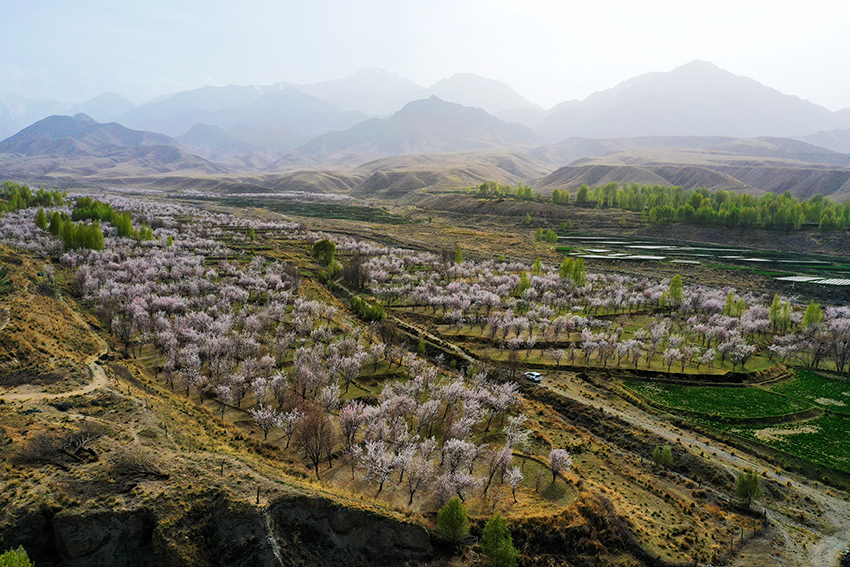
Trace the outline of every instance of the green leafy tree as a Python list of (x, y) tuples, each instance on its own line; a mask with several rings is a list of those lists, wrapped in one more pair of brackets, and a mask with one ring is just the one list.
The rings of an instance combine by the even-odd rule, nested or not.
[(520, 277), (518, 284), (514, 291), (515, 296), (521, 297), (524, 292), (531, 287), (531, 283), (527, 272), (523, 272)]
[(23, 547), (21, 545), (16, 549), (10, 549), (1, 555), (0, 556), (0, 567), (32, 567), (33, 565)]
[(586, 184), (582, 184), (579, 188), (577, 192), (576, 199), (576, 204), (586, 204), (590, 201), (589, 197), (590, 189)]
[(571, 279), (573, 268), (574, 258), (564, 257), (559, 272), (561, 279)]
[(560, 190), (558, 189), (554, 189), (552, 195), (552, 199), (553, 203), (560, 204), (570, 204), (570, 191), (567, 189)]
[(461, 264), (463, 261), (463, 251), (460, 245), (458, 244), (455, 251), (454, 258), (454, 263), (457, 264)]
[(586, 283), (586, 271), (584, 262), (583, 258), (579, 257), (574, 260), (573, 267), (572, 279), (576, 285), (580, 286), (584, 286)]
[(780, 298), (778, 293), (774, 295), (774, 297), (771, 306), (769, 310), (769, 319), (771, 323), (773, 331), (776, 332), (780, 325), (780, 320), (782, 308)]
[(747, 469), (738, 473), (736, 477), (735, 490), (736, 495), (741, 499), (748, 508), (751, 507), (752, 501), (758, 498), (763, 494), (759, 475), (751, 469)]
[(64, 221), (61, 214), (57, 211), (55, 211), (51, 216), (49, 225), (47, 230), (54, 236), (60, 236), (63, 228)]
[(672, 306), (681, 306), (683, 301), (683, 283), (680, 275), (676, 273), (673, 277), (669, 286), (668, 293), (668, 298)]
[(311, 253), (322, 265), (327, 266), (331, 264), (335, 257), (336, 248), (334, 243), (326, 238), (313, 244), (311, 249)]
[(482, 551), (494, 567), (515, 567), (517, 564), (518, 552), (513, 546), (511, 534), (507, 527), (505, 519), (501, 515), (497, 514), (488, 520), (484, 528), (481, 541)]
[(780, 318), (780, 323), (784, 332), (790, 326), (791, 320), (791, 310), (790, 301), (783, 302)]
[(812, 300), (809, 305), (808, 305), (803, 318), (803, 328), (819, 324), (823, 318), (823, 311), (819, 304)]
[(723, 315), (729, 317), (734, 316), (735, 306), (735, 298), (734, 293), (731, 289), (727, 295), (723, 311)]
[(541, 275), (542, 273), (542, 265), (541, 261), (539, 257), (537, 257), (533, 265), (532, 270), (532, 275)]
[(441, 538), (453, 545), (459, 545), (469, 532), (469, 522), (467, 509), (459, 497), (454, 497), (444, 506), (438, 512), (437, 525), (439, 534)]
[(42, 208), (39, 208), (36, 213), (35, 218), (35, 224), (43, 230), (47, 228), (49, 223), (47, 216)]
[(366, 302), (363, 298), (357, 295), (353, 295), (350, 301), (351, 308), (357, 315), (357, 316), (366, 321), (382, 321), (386, 317), (385, 309), (381, 303), (377, 302), (370, 304)]
[(343, 271), (343, 267), (340, 262), (335, 259), (330, 262), (330, 263), (327, 267), (326, 274), (329, 279), (334, 279), (340, 275)]
[(557, 242), (558, 238), (557, 234), (554, 230), (550, 229), (548, 229), (544, 235), (543, 239), (547, 242), (553, 243)]
[(530, 225), (532, 221), (532, 217), (531, 217), (530, 213), (527, 213), (524, 221), (526, 225)]

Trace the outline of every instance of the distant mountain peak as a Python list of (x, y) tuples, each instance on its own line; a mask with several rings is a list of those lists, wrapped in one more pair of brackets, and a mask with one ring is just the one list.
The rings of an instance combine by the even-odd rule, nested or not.
[(702, 71), (707, 70), (728, 72), (712, 62), (700, 59), (695, 59), (678, 67), (674, 68), (672, 72), (676, 72), (678, 70), (700, 70)]
[(66, 170), (77, 170), (83, 175), (90, 175), (93, 170), (116, 168), (134, 175), (186, 170), (202, 171), (208, 173), (225, 173), (227, 169), (211, 163), (188, 152), (176, 141), (162, 134), (128, 129), (115, 122), (103, 124), (96, 121), (86, 114), (80, 113), (73, 116), (52, 115), (33, 124), (14, 135), (0, 142), (0, 170), (16, 175), (22, 171), (27, 175), (49, 175), (54, 169), (56, 160), (61, 159)]
[(358, 70), (344, 80), (371, 79), (378, 79), (389, 80), (412, 84), (416, 84), (411, 81), (394, 72), (389, 71), (385, 69), (377, 67), (365, 67)]
[(524, 126), (504, 122), (481, 109), (443, 100), (435, 94), (430, 97), (409, 102), (400, 110), (387, 119), (371, 119), (342, 132), (332, 132), (318, 137), (299, 147), (300, 152), (314, 159), (332, 159), (345, 158), (355, 154), (377, 156), (388, 156), (436, 152), (473, 151), (503, 147), (533, 146), (543, 141), (532, 130)]
[(597, 138), (655, 136), (727, 136), (742, 137), (799, 135), (822, 129), (841, 127), (850, 120), (817, 105), (766, 86), (748, 77), (738, 76), (708, 61), (694, 60), (667, 72), (652, 72), (629, 79), (612, 88), (594, 93), (579, 103), (568, 107), (556, 107), (537, 127), (538, 131), (552, 141), (562, 140), (572, 137)]
[(449, 116), (466, 117), (474, 116), (485, 117), (498, 121), (482, 109), (444, 100), (436, 95), (432, 95), (427, 98), (415, 100), (408, 103), (400, 110), (388, 119), (396, 121), (412, 116), (422, 116), (445, 117)]
[(444, 100), (481, 108), (492, 115), (502, 111), (524, 108), (540, 108), (517, 93), (508, 85), (496, 79), (485, 78), (473, 73), (458, 73), (446, 79), (441, 80), (428, 89), (428, 92), (436, 95)]
[(99, 123), (86, 113), (80, 112), (72, 116), (74, 121), (84, 125), (95, 125)]
[(361, 68), (353, 74), (343, 79), (326, 81), (297, 87), (303, 92), (330, 102), (341, 110), (359, 110), (368, 114), (382, 114), (392, 107), (393, 112), (398, 108), (397, 101), (407, 99), (424, 89), (412, 81), (392, 72), (379, 68)]

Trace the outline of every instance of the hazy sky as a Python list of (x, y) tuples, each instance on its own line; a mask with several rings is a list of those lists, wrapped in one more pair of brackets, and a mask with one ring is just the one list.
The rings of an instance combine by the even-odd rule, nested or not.
[(708, 60), (731, 72), (833, 109), (850, 107), (850, 1), (716, 0), (709, 2), (668, 1), (418, 0), (239, 0), (0, 0), (0, 92), (79, 103), (106, 91), (118, 92), (136, 102), (204, 85), (293, 83), (300, 84), (343, 78), (366, 66), (393, 71), (426, 87), (457, 72), (470, 72), (505, 82), (526, 98), (547, 108), (565, 100), (584, 97), (642, 73), (669, 70), (695, 59)]

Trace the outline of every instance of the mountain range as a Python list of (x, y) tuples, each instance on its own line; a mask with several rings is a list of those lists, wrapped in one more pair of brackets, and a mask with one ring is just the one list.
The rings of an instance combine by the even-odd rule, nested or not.
[(81, 104), (73, 104), (50, 100), (31, 100), (11, 94), (0, 94), (0, 139), (4, 139), (25, 127), (51, 115), (73, 115), (79, 113), (84, 113), (101, 122), (114, 120), (132, 110), (136, 105), (120, 95), (113, 93), (105, 93)]
[(850, 109), (834, 112), (794, 96), (786, 95), (746, 77), (738, 77), (708, 62), (695, 61), (666, 73), (650, 73), (631, 79), (605, 91), (595, 93), (579, 103), (555, 109), (547, 115), (537, 127), (538, 132), (554, 143), (565, 138), (564, 134), (585, 137), (683, 136), (691, 135), (748, 137), (761, 136), (797, 136), (831, 128), (850, 128)]
[(397, 74), (377, 69), (363, 69), (344, 79), (304, 85), (283, 82), (264, 86), (209, 86), (165, 96), (137, 106), (116, 94), (103, 95), (78, 106), (55, 101), (32, 101), (11, 95), (0, 95), (0, 132), (12, 133), (48, 115), (85, 113), (101, 122), (114, 120), (126, 126), (178, 136), (199, 123), (229, 129), (239, 126), (279, 129), (298, 142), (334, 130), (344, 130), (369, 118), (390, 116), (411, 102), (436, 96), (445, 101), (480, 108), (504, 121), (522, 123), (553, 143), (572, 137), (598, 138), (648, 136), (807, 136), (817, 132), (850, 129), (850, 109), (836, 112), (728, 72), (708, 62), (697, 60), (667, 72), (647, 73), (578, 101), (565, 101), (546, 111), (518, 94), (509, 85), (469, 73), (457, 74), (425, 88)]
[(146, 176), (177, 172), (189, 172), (202, 175), (227, 172), (227, 169), (197, 156), (173, 139), (163, 134), (132, 130), (114, 122), (103, 124), (80, 112), (74, 116), (50, 116), (0, 142), (0, 172), (4, 178), (45, 179), (57, 180), (95, 176), (105, 178), (116, 176)]
[(528, 127), (518, 124), (510, 124), (500, 120), (481, 109), (443, 101), (434, 95), (427, 99), (411, 102), (387, 119), (370, 119), (342, 132), (329, 132), (314, 139), (298, 148), (301, 153), (317, 160), (336, 160), (354, 157), (362, 162), (357, 156), (382, 157), (396, 155), (441, 152), (485, 150), (501, 147), (507, 148), (540, 145), (544, 140)]
[(296, 187), (308, 183), (304, 170), (333, 170), (335, 175), (351, 175), (343, 187), (355, 187), (362, 182), (375, 191), (477, 182), (491, 175), (504, 182), (529, 181), (542, 190), (612, 181), (709, 187), (758, 192), (790, 190), (802, 196), (817, 191), (838, 196), (850, 193), (845, 174), (850, 168), (850, 109), (834, 112), (698, 60), (666, 73), (648, 73), (578, 101), (567, 101), (547, 111), (529, 102), (503, 83), (461, 73), (425, 89), (398, 75), (377, 69), (363, 70), (346, 79), (303, 86), (281, 83), (265, 86), (205, 87), (168, 96), (137, 106), (116, 95), (103, 95), (76, 107), (48, 101), (29, 101), (8, 96), (0, 98), (0, 127), (44, 113), (86, 107), (96, 114), (52, 115), (30, 125), (0, 143), (0, 175), (25, 180), (48, 180), (72, 176), (137, 178), (175, 174), (255, 176), (257, 186), (289, 184), (280, 178), (300, 172)]

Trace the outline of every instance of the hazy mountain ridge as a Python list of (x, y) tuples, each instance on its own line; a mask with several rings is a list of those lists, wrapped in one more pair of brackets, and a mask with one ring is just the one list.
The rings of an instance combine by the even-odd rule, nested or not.
[(136, 106), (123, 96), (113, 93), (104, 93), (81, 104), (69, 103), (52, 100), (33, 100), (11, 94), (0, 95), (0, 140), (1, 140), (42, 119), (52, 115), (74, 115), (80, 113), (84, 113), (101, 122), (110, 121), (120, 116)]
[(532, 146), (541, 143), (542, 139), (529, 128), (516, 124), (508, 124), (488, 114), (483, 110), (443, 101), (434, 96), (425, 100), (411, 102), (388, 119), (371, 119), (342, 132), (334, 132), (322, 135), (299, 147), (301, 153), (317, 159), (332, 159), (351, 154), (369, 154), (381, 156), (438, 152), (480, 150), (504, 147)]
[(310, 84), (297, 87), (301, 92), (327, 101), (341, 110), (352, 110), (361, 112), (367, 115), (389, 115), (401, 108), (404, 104), (422, 95), (425, 89), (412, 81), (395, 73), (391, 73), (382, 69), (371, 68), (360, 70), (347, 78)]
[(220, 128), (199, 123), (185, 133), (175, 139), (199, 156), (218, 164), (224, 165), (231, 169), (254, 171), (264, 169), (280, 156), (267, 154), (266, 148), (246, 142), (233, 136), (226, 131)]
[(820, 131), (809, 135), (796, 138), (806, 142), (841, 153), (850, 154), (850, 129), (842, 130)]
[(30, 179), (48, 176), (76, 176), (147, 175), (178, 171), (192, 171), (200, 174), (227, 173), (227, 169), (190, 153), (178, 142), (162, 134), (133, 130), (116, 123), (101, 124), (84, 114), (72, 116), (52, 116), (39, 121), (0, 143), (0, 176)]
[(26, 155), (51, 154), (58, 157), (63, 157), (108, 150), (118, 146), (170, 146), (179, 147), (179, 143), (165, 135), (129, 129), (115, 122), (102, 124), (87, 115), (81, 113), (74, 116), (50, 116), (28, 127), (0, 143), (0, 153), (15, 153)]
[[(724, 136), (728, 137), (791, 136), (824, 144), (831, 149), (850, 152), (850, 144), (839, 135), (813, 134), (850, 128), (850, 109), (834, 112), (797, 97), (786, 95), (746, 77), (739, 77), (703, 61), (694, 61), (668, 72), (656, 72), (635, 77), (579, 101), (565, 101), (547, 111), (525, 99), (504, 83), (465, 72), (440, 81), (426, 89), (397, 74), (377, 69), (363, 69), (346, 78), (307, 85), (280, 83), (264, 86), (209, 86), (165, 96), (132, 108), (116, 120), (126, 126), (178, 136), (200, 123), (229, 129), (243, 127), (280, 130), (296, 144), (331, 131), (345, 130), (373, 116), (389, 116), (408, 104), (435, 95), (443, 100), (482, 109), (506, 122), (527, 125), (551, 143), (572, 138), (614, 138), (658, 136)], [(39, 114), (69, 113), (70, 106), (53, 101), (23, 101), (8, 96), (0, 98), (0, 131), (15, 132), (20, 122)], [(83, 104), (84, 108), (110, 108), (109, 115), (131, 103), (115, 95), (103, 96)], [(103, 122), (101, 115), (92, 115)]]
[[(767, 126), (778, 115), (781, 127), (802, 123), (814, 126), (850, 122), (850, 110), (833, 112), (697, 60), (667, 73), (649, 73), (579, 101), (564, 102), (547, 112), (538, 107), (504, 109), (516, 104), (531, 104), (502, 83), (463, 73), (436, 84), (447, 92), (469, 84), (471, 101), (484, 101), (487, 90), (493, 91), (489, 104), (504, 107), (497, 114), (531, 120), (542, 117), (540, 132), (564, 127), (572, 133), (554, 145), (525, 125), (503, 121), (479, 107), (443, 100), (436, 96), (414, 100), (386, 118), (370, 118), (358, 111), (341, 110), (331, 102), (285, 83), (259, 87), (206, 87), (173, 95), (136, 107), (124, 116), (181, 134), (178, 141), (165, 135), (129, 129), (116, 123), (100, 124), (88, 117), (51, 116), (0, 143), (4, 170), (27, 180), (59, 171), (109, 177), (124, 169), (139, 177), (177, 171), (184, 177), (232, 172), (264, 176), (251, 186), (283, 182), (300, 190), (311, 190), (310, 179), (317, 180), (316, 191), (349, 191), (395, 198), (427, 187), (457, 188), (492, 179), (513, 184), (532, 183), (543, 190), (617, 181), (755, 192), (789, 190), (800, 198), (818, 192), (840, 198), (849, 193), (850, 130), (826, 127), (813, 134), (798, 137), (713, 135), (574, 136), (575, 131), (611, 128), (662, 131), (671, 125), (698, 130), (707, 124), (720, 133), (730, 119), (742, 129)], [(303, 88), (336, 101), (375, 98), (375, 104), (386, 104), (396, 96), (417, 96), (426, 91), (399, 75), (375, 69), (359, 71), (347, 79), (309, 85)], [(341, 185), (303, 173), (309, 169), (357, 178)], [(124, 104), (117, 95), (93, 99), (92, 106), (119, 108)], [(6, 97), (18, 117), (28, 108)]]
[(182, 103), (163, 101), (162, 105), (149, 109), (141, 107), (133, 111), (136, 115), (131, 122), (135, 122), (139, 127), (165, 133), (174, 136), (184, 133), (199, 123), (226, 129), (242, 126), (258, 128), (283, 130), (298, 138), (314, 136), (330, 130), (347, 128), (363, 120), (366, 115), (351, 111), (341, 111), (327, 101), (305, 94), (291, 87), (282, 88), (263, 93), (253, 87), (249, 89), (240, 87), (232, 92), (206, 91), (197, 95), (209, 100), (199, 108), (187, 107)]
[(762, 136), (800, 136), (812, 131), (850, 126), (850, 116), (844, 112), (833, 112), (823, 107), (765, 86), (749, 78), (736, 76), (704, 61), (695, 61), (666, 73), (649, 73), (626, 81), (610, 89), (595, 93), (579, 103), (551, 112), (538, 126), (537, 131), (552, 142), (575, 136), (585, 137), (682, 136), (690, 135), (747, 137)]
[(428, 89), (428, 93), (443, 100), (473, 107), (481, 108), (490, 114), (497, 115), (502, 112), (526, 110), (537, 111), (543, 111), (542, 107), (531, 102), (520, 95), (509, 86), (501, 81), (481, 77), (472, 73), (458, 73), (447, 79), (441, 80)]

